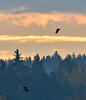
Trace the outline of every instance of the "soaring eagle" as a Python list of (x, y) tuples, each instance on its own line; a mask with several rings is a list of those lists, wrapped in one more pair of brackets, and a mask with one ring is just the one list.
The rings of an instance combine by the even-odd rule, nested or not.
[(59, 27), (58, 30), (57, 28), (55, 34), (56, 34), (60, 31)]
[(26, 86), (22, 87), (24, 88), (24, 92), (25, 90), (28, 94), (29, 91), (27, 87)]

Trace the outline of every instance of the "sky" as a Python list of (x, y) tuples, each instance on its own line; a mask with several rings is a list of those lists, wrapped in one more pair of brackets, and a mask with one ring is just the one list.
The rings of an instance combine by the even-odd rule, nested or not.
[[(0, 0), (0, 58), (6, 59), (14, 57), (13, 56), (13, 54), (16, 49), (19, 49), (22, 54), (23, 57), (27, 57), (31, 56), (32, 57), (38, 53), (42, 58), (43, 54), (44, 56), (49, 55), (53, 55), (56, 50), (57, 50), (60, 55), (64, 58), (67, 54), (71, 54), (74, 52), (77, 54), (81, 53), (82, 54), (86, 53), (86, 4), (86, 0)], [(57, 35), (55, 34), (56, 28), (60, 28), (61, 29), (59, 33)]]

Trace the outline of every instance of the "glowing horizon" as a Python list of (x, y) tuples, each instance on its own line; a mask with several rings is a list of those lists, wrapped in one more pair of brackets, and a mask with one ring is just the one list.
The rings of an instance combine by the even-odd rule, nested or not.
[[(0, 35), (0, 41), (3, 42), (8, 41), (9, 43), (9, 41), (13, 42), (18, 41), (16, 42), (23, 43), (33, 41), (33, 42), (42, 43), (47, 43), (51, 42), (49, 43), (54, 42), (86, 42), (86, 37), (81, 37), (67, 36), (59, 36), (55, 35), (57, 36), (49, 35), (51, 36), (47, 35), (41, 35), (43, 36), (38, 35), (34, 35), (22, 36), (18, 36), (4, 35)], [(14, 40), (15, 40), (15, 41), (14, 41)]]

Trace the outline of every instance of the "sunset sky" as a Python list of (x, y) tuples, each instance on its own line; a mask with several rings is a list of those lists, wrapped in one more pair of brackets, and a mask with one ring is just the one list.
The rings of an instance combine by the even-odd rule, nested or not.
[[(14, 53), (15, 49), (19, 49), (22, 54), (22, 56), (30, 56), (32, 57), (38, 53), (41, 57), (44, 55), (52, 55), (57, 49), (58, 53), (60, 53), (62, 57), (65, 57), (68, 53), (71, 54), (74, 52), (77, 54), (81, 53), (82, 54), (86, 53), (86, 0), (0, 0), (0, 58), (12, 58), (13, 56), (13, 51)], [(55, 33), (56, 28), (61, 28), (61, 30), (56, 36)]]

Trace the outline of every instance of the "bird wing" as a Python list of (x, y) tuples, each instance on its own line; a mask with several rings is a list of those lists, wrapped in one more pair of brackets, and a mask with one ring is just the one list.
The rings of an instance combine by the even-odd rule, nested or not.
[(56, 29), (56, 33), (58, 33), (60, 30), (61, 29)]
[(28, 91), (27, 87), (24, 87), (24, 89), (27, 93)]

